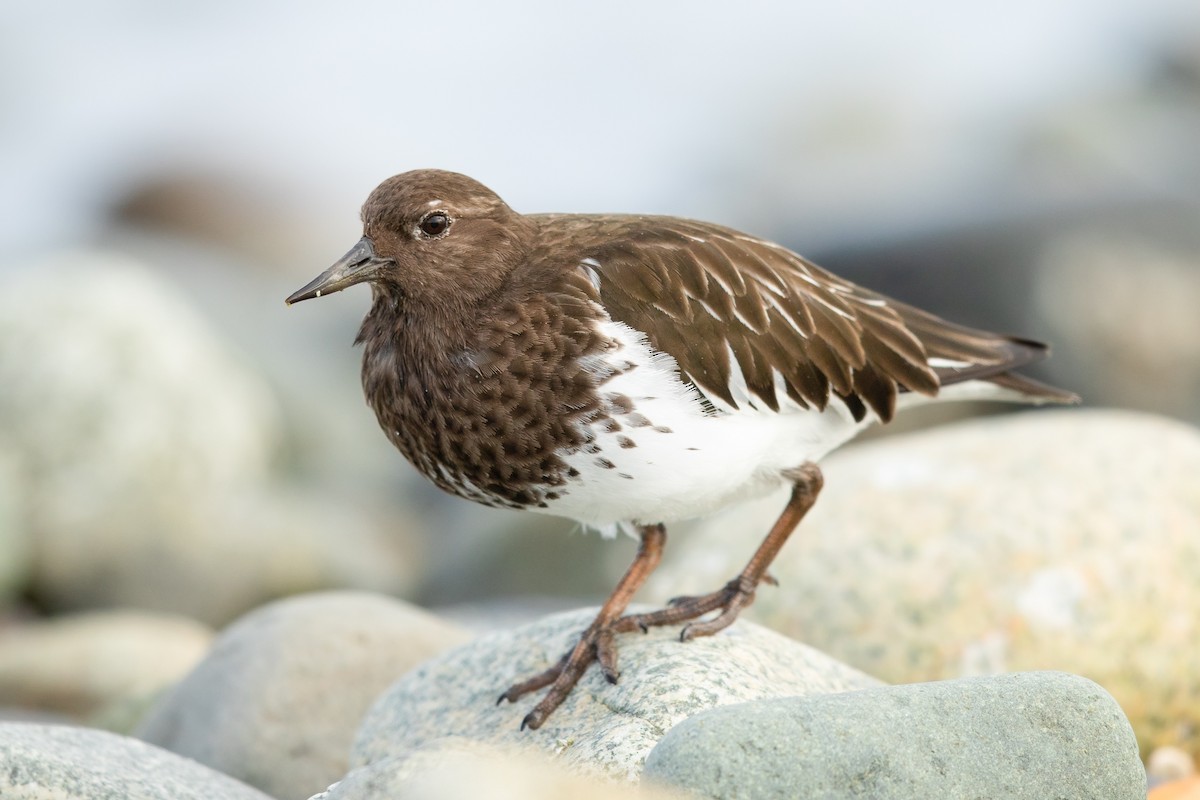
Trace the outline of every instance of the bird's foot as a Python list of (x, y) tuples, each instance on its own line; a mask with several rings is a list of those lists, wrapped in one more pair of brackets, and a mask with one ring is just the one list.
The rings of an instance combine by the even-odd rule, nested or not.
[(598, 625), (594, 623), (582, 634), (578, 643), (561, 658), (555, 665), (528, 679), (510, 686), (499, 698), (498, 703), (504, 701), (515, 702), (525, 694), (550, 686), (549, 690), (537, 705), (522, 720), (521, 729), (529, 728), (535, 730), (540, 727), (549, 715), (562, 704), (593, 661), (598, 663), (605, 678), (611, 684), (616, 684), (619, 676), (617, 668), (617, 653), (614, 641), (614, 625)]
[(564, 701), (593, 662), (598, 663), (606, 681), (615, 685), (619, 678), (615, 634), (639, 630), (646, 631), (652, 626), (670, 625), (697, 618), (718, 609), (722, 612), (710, 620), (692, 622), (681, 630), (680, 641), (714, 634), (731, 624), (743, 608), (753, 602), (755, 587), (748, 577), (739, 576), (717, 591), (705, 595), (673, 598), (667, 608), (654, 612), (622, 616), (608, 624), (593, 623), (580, 637), (579, 641), (552, 666), (524, 681), (513, 684), (499, 697), (498, 702), (515, 702), (522, 696), (549, 686), (549, 690), (537, 705), (522, 719), (521, 728), (537, 729)]
[[(742, 610), (753, 602), (758, 582), (743, 574), (732, 580), (720, 589), (704, 595), (671, 598), (666, 608), (654, 612), (627, 615), (615, 621), (612, 626), (615, 632), (638, 630), (646, 631), (652, 626), (672, 625), (690, 620), (694, 620), (719, 608), (720, 613), (711, 619), (693, 622), (685, 626), (680, 633), (680, 640), (685, 641), (698, 637), (713, 635), (727, 627), (734, 622)], [(764, 576), (764, 582), (774, 583), (774, 579)]]

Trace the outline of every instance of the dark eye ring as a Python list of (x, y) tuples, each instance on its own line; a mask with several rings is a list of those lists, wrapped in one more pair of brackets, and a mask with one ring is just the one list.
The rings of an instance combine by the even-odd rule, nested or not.
[(445, 234), (450, 226), (451, 222), (450, 218), (446, 213), (439, 211), (434, 211), (422, 218), (419, 224), (419, 230), (426, 236), (432, 238), (439, 237)]

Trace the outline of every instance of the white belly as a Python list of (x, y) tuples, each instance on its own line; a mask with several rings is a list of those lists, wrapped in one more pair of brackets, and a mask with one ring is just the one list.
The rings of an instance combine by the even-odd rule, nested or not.
[(611, 420), (621, 427), (610, 431), (611, 421), (589, 426), (588, 432), (596, 438), (590, 449), (561, 456), (579, 473), (542, 512), (569, 517), (607, 532), (619, 523), (671, 522), (704, 515), (729, 505), (768, 493), (784, 482), (781, 472), (821, 458), (871, 423), (868, 419), (857, 423), (839, 401), (832, 402), (824, 412), (792, 406), (779, 411), (761, 410), (739, 403), (741, 410), (705, 414), (697, 391), (678, 380), (675, 363), (669, 356), (652, 351), (642, 338), (621, 323), (608, 323), (610, 334), (623, 344), (612, 359), (635, 363), (635, 368), (613, 377), (601, 386), (602, 397), (626, 397), (634, 403), (629, 413), (612, 412)]
[[(636, 367), (611, 377), (600, 388), (602, 397), (632, 400), (632, 410), (610, 410), (611, 418), (587, 427), (595, 442), (586, 450), (559, 455), (580, 474), (557, 492), (559, 496), (537, 511), (571, 518), (608, 534), (629, 523), (667, 523), (702, 516), (738, 502), (765, 495), (787, 481), (782, 472), (817, 461), (879, 419), (872, 413), (857, 422), (839, 399), (832, 399), (824, 411), (800, 407), (785, 398), (779, 411), (766, 410), (738, 379), (729, 387), (739, 408), (720, 408), (716, 414), (705, 414), (697, 391), (679, 380), (675, 360), (650, 348), (644, 337), (621, 323), (608, 322), (605, 330), (620, 344), (604, 367), (632, 362)], [(903, 392), (898, 399), (898, 411), (931, 401), (990, 399), (1027, 402), (1030, 398), (983, 381), (968, 381), (943, 388), (936, 398)], [(734, 378), (741, 378), (738, 366), (733, 363)]]

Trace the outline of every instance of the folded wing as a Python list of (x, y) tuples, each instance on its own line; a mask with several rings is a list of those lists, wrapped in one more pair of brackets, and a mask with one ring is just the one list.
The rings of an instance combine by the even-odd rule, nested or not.
[(838, 397), (859, 420), (870, 410), (885, 422), (893, 417), (899, 392), (936, 395), (941, 387), (968, 380), (988, 380), (1046, 400), (1068, 400), (1069, 395), (1008, 373), (1013, 369), (1045, 357), (1048, 348), (1037, 342), (959, 326), (834, 276), (785, 248), (719, 226), (672, 218), (614, 218), (605, 243), (582, 254), (583, 267), (593, 273), (602, 302), (612, 318), (645, 332), (653, 346), (677, 359), (683, 379), (692, 383), (715, 409), (734, 411), (747, 406), (780, 412), (787, 404), (822, 409)]

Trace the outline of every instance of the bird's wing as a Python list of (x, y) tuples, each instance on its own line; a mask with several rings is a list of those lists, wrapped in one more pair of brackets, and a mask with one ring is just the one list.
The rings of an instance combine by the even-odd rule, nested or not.
[(1044, 344), (958, 326), (832, 275), (784, 247), (721, 227), (682, 219), (645, 217), (614, 219), (603, 242), (580, 250), (580, 267), (597, 286), (601, 302), (612, 318), (646, 334), (654, 347), (674, 357), (685, 380), (691, 382), (716, 409), (736, 410), (745, 405), (776, 411), (788, 400), (802, 407), (824, 408), (832, 397), (840, 397), (858, 420), (870, 409), (886, 422), (894, 415), (898, 392), (911, 391), (935, 396), (941, 386), (1002, 374), (1046, 355)]

